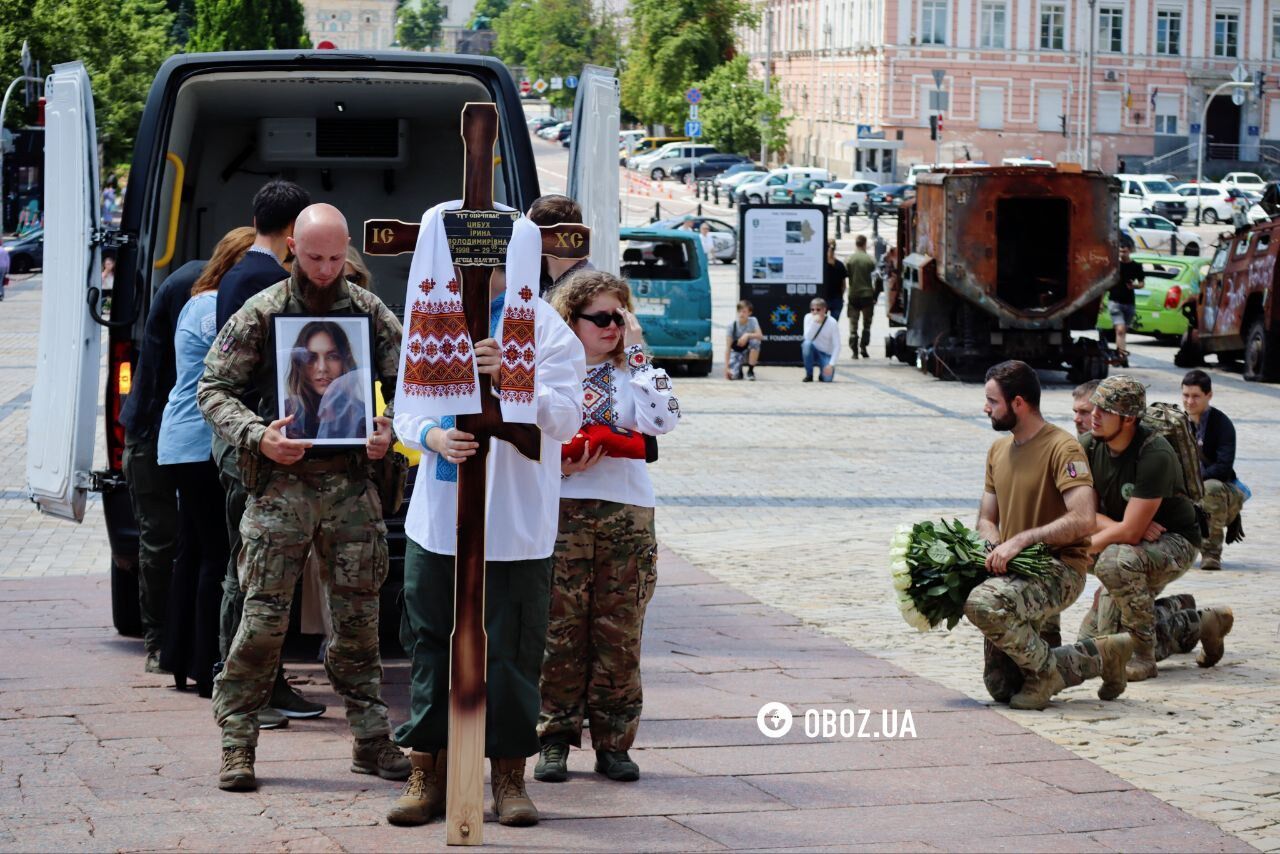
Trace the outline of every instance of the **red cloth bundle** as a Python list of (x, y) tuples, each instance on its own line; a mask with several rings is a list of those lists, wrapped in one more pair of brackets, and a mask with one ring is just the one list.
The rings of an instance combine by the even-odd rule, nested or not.
[(580, 461), (588, 447), (593, 455), (598, 448), (604, 448), (605, 456), (630, 459), (646, 459), (646, 446), (644, 434), (611, 425), (589, 425), (579, 430), (570, 441), (562, 445), (562, 460)]

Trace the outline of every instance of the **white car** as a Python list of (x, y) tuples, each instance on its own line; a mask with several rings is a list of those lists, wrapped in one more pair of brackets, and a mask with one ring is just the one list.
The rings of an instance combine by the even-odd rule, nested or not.
[(1119, 223), (1121, 228), (1127, 230), (1140, 240), (1140, 245), (1155, 251), (1171, 252), (1175, 250), (1188, 256), (1196, 256), (1200, 254), (1202, 239), (1197, 233), (1180, 228), (1171, 221), (1161, 216), (1147, 213), (1130, 215), (1121, 215)]
[(827, 170), (813, 167), (780, 167), (762, 175), (758, 175), (751, 179), (742, 181), (732, 190), (735, 200), (739, 203), (745, 202), (757, 204), (765, 202), (773, 186), (779, 186), (793, 180), (831, 180), (833, 176)]
[(730, 175), (718, 177), (712, 181), (722, 189), (733, 190), (742, 183), (766, 176), (768, 173), (761, 170), (747, 170)]
[(556, 139), (563, 127), (573, 124), (567, 121), (551, 125), (537, 132), (538, 136), (544, 139)]
[(1247, 216), (1250, 223), (1264, 221), (1269, 218), (1264, 210), (1252, 200), (1246, 192), (1233, 187), (1216, 184), (1203, 184), (1185, 183), (1176, 187), (1176, 191), (1187, 199), (1187, 218), (1193, 221), (1195, 217), (1198, 206), (1201, 210), (1201, 222), (1212, 225), (1221, 222), (1232, 223), (1237, 198), (1243, 198), (1248, 206)]
[(834, 212), (852, 211), (856, 213), (865, 210), (867, 193), (878, 186), (874, 181), (856, 180), (834, 180), (814, 193), (814, 204), (829, 205)]
[(1251, 172), (1230, 172), (1221, 181), (1222, 185), (1238, 187), (1243, 190), (1248, 190), (1261, 193), (1265, 190), (1266, 182), (1261, 176)]

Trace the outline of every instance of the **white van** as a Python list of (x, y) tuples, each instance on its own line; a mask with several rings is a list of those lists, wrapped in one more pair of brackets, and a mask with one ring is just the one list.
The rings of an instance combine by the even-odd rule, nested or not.
[(1170, 183), (1162, 176), (1133, 174), (1119, 174), (1114, 177), (1121, 182), (1120, 214), (1153, 213), (1164, 217), (1180, 225), (1187, 216), (1186, 198), (1178, 194)]
[(686, 164), (704, 155), (718, 153), (714, 145), (682, 142), (668, 144), (654, 153), (641, 156), (637, 161), (636, 169), (653, 180), (660, 181), (668, 177), (675, 167)]
[[(459, 130), (462, 107), (470, 101), (496, 104), (499, 124), (493, 180), (493, 200), (524, 211), (541, 193), (521, 101), (508, 69), (494, 58), (393, 51), (290, 50), (175, 55), (164, 62), (154, 78), (137, 133), (119, 229), (107, 228), (100, 218), (97, 128), (89, 76), (80, 61), (55, 65), (47, 87), (45, 169), (45, 240), (58, 250), (46, 253), (38, 350), (27, 441), (27, 489), (42, 511), (82, 522), (89, 490), (100, 492), (111, 549), (113, 616), (120, 631), (137, 630), (137, 529), (122, 468), (124, 432), (117, 419), (131, 386), (152, 295), (167, 276), (188, 261), (206, 258), (230, 229), (251, 224), (251, 199), (268, 177), (283, 175), (307, 189), (314, 201), (336, 204), (351, 225), (353, 246), (362, 247), (361, 223), (378, 218), (417, 222), (425, 210), (461, 194), (465, 153)], [(613, 144), (619, 127), (615, 80), (583, 76), (579, 91), (584, 119), (571, 148), (569, 193), (581, 188), (585, 219), (593, 230), (592, 261), (616, 271), (618, 187)], [(379, 295), (399, 317), (412, 255), (366, 256)], [(110, 318), (99, 313), (103, 248), (117, 250)], [(404, 542), (401, 521), (388, 518), (393, 573)], [(105, 468), (92, 470), (96, 431), (105, 433)], [(101, 350), (106, 343), (105, 414), (98, 416)], [(605, 90), (613, 102), (585, 101)]]
[(788, 167), (777, 168), (765, 174), (750, 180), (745, 180), (734, 188), (734, 197), (737, 202), (746, 202), (756, 204), (764, 203), (767, 199), (770, 187), (783, 185), (792, 180), (832, 180), (834, 176), (828, 170), (814, 167)]

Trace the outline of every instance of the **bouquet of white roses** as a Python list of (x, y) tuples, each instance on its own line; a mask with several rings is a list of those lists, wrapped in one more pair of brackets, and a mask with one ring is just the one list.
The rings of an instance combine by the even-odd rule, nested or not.
[[(944, 520), (937, 523), (930, 521), (900, 526), (890, 544), (890, 571), (899, 609), (907, 623), (923, 633), (945, 621), (950, 631), (963, 615), (964, 604), (972, 589), (989, 577), (985, 562), (990, 547), (979, 534), (955, 520), (949, 523)], [(1041, 578), (1050, 568), (1051, 553), (1044, 544), (1036, 544), (1024, 550), (1008, 562), (1008, 573), (1015, 575)]]

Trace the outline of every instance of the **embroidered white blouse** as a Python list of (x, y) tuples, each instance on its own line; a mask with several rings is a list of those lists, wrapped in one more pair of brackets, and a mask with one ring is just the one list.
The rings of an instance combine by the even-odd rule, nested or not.
[[(503, 561), (541, 559), (552, 555), (558, 526), (561, 445), (573, 437), (581, 423), (585, 355), (579, 340), (549, 304), (539, 298), (535, 315), (537, 425), (542, 430), (541, 462), (528, 461), (506, 442), (495, 441), (488, 456), (486, 547), (486, 560)], [(424, 427), (435, 423), (431, 418), (397, 414), (393, 422), (398, 437), (406, 446), (423, 451), (405, 521), (406, 535), (428, 551), (446, 555), (456, 554), (457, 496), (456, 468), (422, 445)]]
[[(653, 436), (663, 435), (674, 429), (680, 417), (679, 403), (674, 395), (670, 378), (665, 370), (654, 367), (645, 357), (639, 345), (626, 350), (626, 366), (620, 367), (609, 361), (589, 367), (585, 382), (583, 424), (610, 424)], [(655, 507), (655, 494), (645, 461), (641, 459), (624, 459), (605, 456), (593, 467), (563, 479), (560, 497), (604, 500), (644, 507)]]

